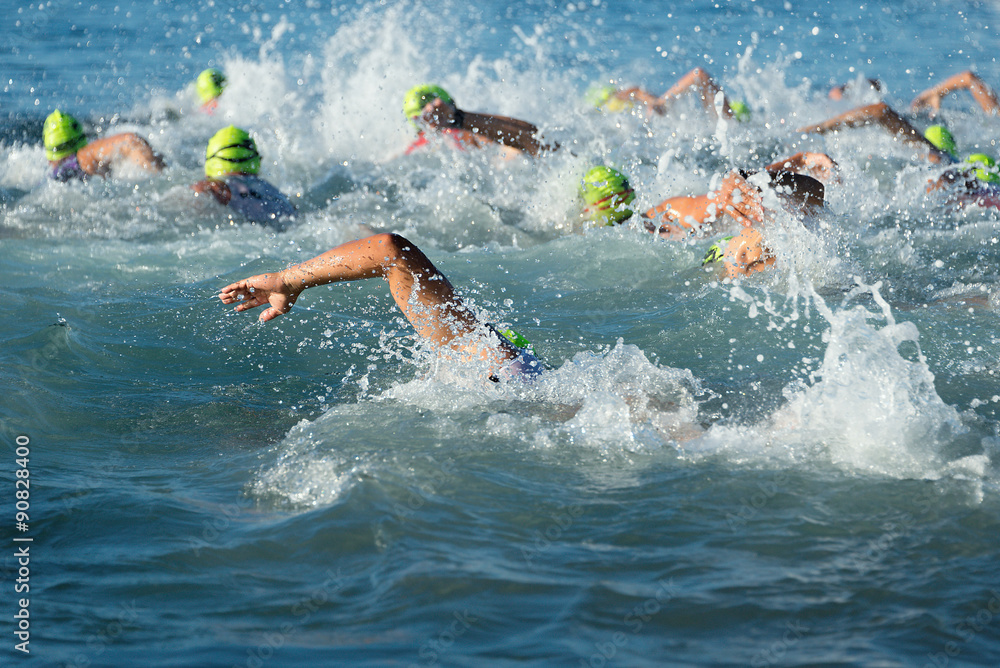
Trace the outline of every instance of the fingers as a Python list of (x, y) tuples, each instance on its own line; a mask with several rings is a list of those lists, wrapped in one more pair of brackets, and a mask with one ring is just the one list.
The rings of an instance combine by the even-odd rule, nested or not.
[(220, 300), (225, 304), (230, 304), (237, 303), (235, 310), (239, 312), (255, 308), (267, 302), (267, 291), (263, 290), (255, 289), (251, 282), (251, 279), (246, 279), (229, 285), (221, 289), (219, 296)]
[(763, 222), (764, 217), (763, 212), (761, 192), (741, 179), (736, 185), (726, 203), (724, 211), (745, 227), (751, 227), (754, 222)]

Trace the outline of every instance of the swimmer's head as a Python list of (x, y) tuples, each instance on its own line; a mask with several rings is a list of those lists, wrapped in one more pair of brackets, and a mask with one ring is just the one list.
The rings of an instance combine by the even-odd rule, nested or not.
[(196, 91), (203, 104), (207, 104), (221, 95), (226, 83), (226, 78), (220, 70), (214, 68), (210, 68), (201, 72), (196, 80)]
[(734, 118), (739, 122), (748, 122), (751, 118), (751, 111), (749, 107), (745, 102), (737, 100), (730, 101), (729, 106)]
[(58, 108), (45, 119), (43, 130), (43, 139), (46, 152), (46, 156), (49, 161), (57, 161), (74, 154), (87, 144), (86, 137), (79, 122), (71, 115), (62, 113)]
[(957, 147), (954, 138), (948, 129), (942, 125), (932, 125), (927, 128), (924, 133), (925, 138), (938, 149), (951, 155), (955, 154)]
[(254, 175), (259, 172), (261, 161), (255, 141), (246, 131), (231, 125), (219, 131), (209, 140), (206, 151), (205, 174), (209, 177), (220, 177), (229, 174), (241, 174)]
[(974, 173), (977, 179), (983, 182), (994, 184), (1000, 183), (1000, 175), (998, 175), (996, 167), (996, 162), (991, 156), (981, 153), (976, 153), (968, 156), (965, 161), (969, 165), (974, 168)]
[(728, 244), (734, 237), (731, 235), (722, 238), (712, 245), (705, 254), (702, 264), (703, 266), (723, 260)]
[(612, 168), (602, 165), (593, 167), (584, 175), (581, 183), (580, 194), (585, 203), (584, 214), (585, 219), (610, 225), (623, 222), (634, 213), (626, 207), (635, 199), (635, 194), (624, 174)]
[(602, 107), (611, 97), (616, 91), (615, 86), (608, 84), (594, 84), (588, 88), (584, 95), (584, 99), (588, 105), (597, 108)]
[(422, 113), (425, 106), (437, 99), (441, 99), (445, 104), (454, 104), (453, 98), (442, 88), (436, 85), (430, 84), (423, 84), (410, 89), (405, 95), (403, 103), (403, 110), (406, 117), (412, 124), (416, 125), (415, 121)]

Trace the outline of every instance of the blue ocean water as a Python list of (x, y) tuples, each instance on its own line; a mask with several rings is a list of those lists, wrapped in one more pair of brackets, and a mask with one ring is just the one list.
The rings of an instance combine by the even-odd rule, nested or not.
[[(5, 666), (990, 666), (1000, 664), (1000, 345), (1000, 228), (995, 208), (954, 209), (922, 191), (931, 170), (877, 129), (806, 137), (793, 129), (878, 98), (867, 92), (832, 102), (831, 85), (878, 77), (885, 101), (901, 111), (931, 83), (968, 68), (998, 88), (997, 3), (585, 2), (305, 2), (92, 4), (54, 1), (5, 6), (0, 99), (0, 296), (8, 314), (0, 325), (2, 473), (0, 648)], [(287, 316), (263, 325), (218, 303), (217, 290), (235, 279), (307, 259), (342, 242), (385, 230), (413, 239), (485, 318), (517, 328), (551, 367), (535, 384), (491, 384), (470, 369), (450, 368), (416, 339), (380, 281), (337, 285), (306, 292)], [(802, 150), (827, 151), (841, 166), (841, 183), (829, 186), (827, 211), (805, 222), (779, 215), (768, 238), (779, 258), (774, 271), (735, 283), (699, 266), (709, 240), (667, 244), (633, 227), (587, 229), (576, 218), (578, 177), (593, 162), (615, 164), (631, 176), (640, 211), (671, 195), (705, 192), (731, 167), (755, 167)], [(464, 107), (529, 119), (565, 149), (532, 161), (500, 162), (492, 152), (400, 155), (413, 136), (399, 109), (406, 89), (436, 80)], [(264, 157), (262, 174), (291, 196), (302, 214), (285, 232), (235, 223), (193, 194), (208, 136), (230, 122), (252, 130)], [(56, 107), (75, 114), (93, 136), (132, 130), (150, 141), (170, 165), (162, 175), (65, 184), (46, 182), (41, 122)], [(607, 79), (660, 92), (697, 65), (754, 111), (749, 124), (720, 124), (684, 102), (663, 117), (596, 113), (581, 100), (589, 84)], [(959, 94), (943, 110), (963, 152), (996, 153), (1000, 123)], [(197, 113), (192, 80), (208, 66), (224, 68), (230, 83), (214, 116)], [(26, 501), (27, 531), (16, 528), (17, 501)]]

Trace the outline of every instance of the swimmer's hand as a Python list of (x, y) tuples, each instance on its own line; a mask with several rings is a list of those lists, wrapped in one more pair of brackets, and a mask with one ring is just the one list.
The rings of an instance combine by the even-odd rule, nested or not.
[(226, 286), (220, 290), (219, 298), (225, 304), (237, 303), (235, 310), (241, 312), (267, 304), (271, 305), (259, 315), (259, 321), (264, 323), (290, 311), (303, 287), (295, 288), (288, 285), (283, 278), (283, 272), (276, 272), (250, 277)]
[(920, 93), (911, 103), (911, 111), (916, 112), (921, 111), (926, 109), (930, 111), (930, 115), (933, 119), (940, 112), (941, 100), (941, 93), (936, 86)]
[(734, 171), (725, 176), (715, 197), (717, 209), (728, 215), (745, 227), (750, 227), (756, 222), (763, 222), (764, 216), (761, 193), (756, 187), (748, 183), (739, 173)]
[(458, 126), (458, 110), (455, 104), (445, 102), (438, 97), (425, 106), (421, 115), (421, 120), (431, 126), (438, 128), (450, 128)]
[(752, 228), (746, 228), (738, 235), (732, 238), (727, 246), (724, 256), (724, 263), (727, 274), (730, 278), (748, 275), (765, 269), (774, 265), (775, 257), (763, 242), (763, 237), (759, 230)]

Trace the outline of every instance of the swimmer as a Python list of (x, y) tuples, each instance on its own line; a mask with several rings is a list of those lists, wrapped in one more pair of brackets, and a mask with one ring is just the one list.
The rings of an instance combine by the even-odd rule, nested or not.
[(221, 204), (239, 213), (250, 222), (283, 226), (287, 219), (295, 215), (296, 210), (287, 197), (271, 184), (257, 176), (261, 161), (255, 141), (245, 130), (229, 126), (218, 131), (209, 141), (206, 150), (205, 173), (208, 178), (190, 186), (197, 194), (210, 193)]
[[(695, 94), (705, 110), (715, 113), (715, 99), (722, 90), (705, 70), (697, 66), (681, 78), (660, 97), (638, 87), (618, 89), (610, 85), (593, 87), (587, 93), (586, 97), (593, 106), (615, 112), (627, 109), (638, 103), (644, 105), (648, 116), (650, 111), (659, 115), (664, 115), (671, 104), (678, 99), (687, 95)], [(741, 122), (749, 120), (751, 115), (750, 109), (745, 103), (738, 101), (730, 101), (723, 92), (722, 117), (733, 118)]]
[[(762, 192), (748, 181), (749, 173), (734, 170), (725, 176), (717, 192), (699, 196), (672, 199), (678, 208), (655, 207), (643, 215), (645, 230), (668, 239), (687, 238), (691, 233), (700, 234), (708, 230), (703, 224), (716, 222), (721, 216), (728, 216), (745, 229), (713, 246), (716, 255), (712, 260), (723, 260), (726, 274), (732, 278), (762, 271), (774, 265), (776, 258), (764, 244), (762, 232), (754, 225), (765, 222), (767, 213), (763, 206)], [(580, 193), (584, 203), (583, 218), (606, 225), (622, 224), (634, 213), (629, 207), (636, 197), (624, 174), (615, 169), (601, 165), (589, 169), (582, 180)], [(822, 182), (810, 176), (789, 171), (794, 166), (812, 169), (821, 176), (833, 174), (836, 164), (824, 154), (798, 154), (767, 167), (771, 185), (787, 207), (804, 211), (823, 205), (825, 189)], [(667, 223), (659, 227), (649, 219), (672, 212), (679, 216), (682, 209), (687, 212), (687, 225)], [(695, 215), (700, 219), (691, 224)]]
[(972, 72), (968, 70), (955, 75), (936, 85), (920, 93), (911, 104), (911, 110), (915, 112), (927, 109), (933, 118), (940, 112), (941, 99), (957, 90), (968, 90), (985, 113), (993, 115), (1000, 113), (1000, 101), (994, 91)]
[(542, 371), (542, 363), (527, 351), (516, 346), (507, 336), (499, 334), (493, 326), (483, 322), (466, 306), (449, 281), (413, 243), (396, 234), (383, 233), (341, 245), (305, 262), (280, 271), (250, 277), (225, 286), (218, 296), (224, 304), (237, 304), (236, 311), (244, 311), (268, 304), (258, 318), (263, 323), (290, 311), (302, 290), (331, 283), (380, 277), (388, 282), (390, 292), (400, 310), (421, 337), (443, 349), (458, 354), (463, 360), (481, 360), (488, 365), (491, 380), (512, 377), (531, 378)]
[(930, 193), (940, 191), (944, 194), (946, 203), (960, 207), (967, 205), (1000, 208), (1000, 174), (998, 174), (997, 163), (991, 156), (983, 153), (976, 153), (968, 155), (963, 162), (946, 170), (935, 180), (929, 181), (926, 191)]
[(85, 180), (92, 176), (107, 177), (114, 171), (127, 164), (152, 173), (160, 173), (165, 165), (161, 156), (154, 152), (146, 140), (133, 133), (122, 133), (88, 142), (80, 124), (75, 118), (56, 109), (47, 118), (43, 127), (43, 140), (50, 169), (49, 177), (56, 181)]
[(881, 102), (856, 108), (820, 123), (799, 128), (796, 132), (823, 134), (847, 128), (867, 127), (873, 125), (878, 125), (886, 129), (899, 141), (920, 151), (921, 156), (934, 164), (950, 164), (955, 162), (954, 157), (937, 146), (905, 119), (884, 102)]
[[(677, 240), (716, 232), (714, 224), (724, 213), (743, 226), (762, 219), (759, 189), (746, 181), (753, 172), (733, 170), (724, 177), (717, 191), (699, 195), (670, 197), (643, 214), (645, 229), (666, 239)], [(787, 206), (799, 209), (822, 206), (825, 198), (825, 183), (837, 179), (837, 165), (827, 154), (802, 152), (764, 167), (769, 176), (770, 184), (777, 192)]]
[(219, 103), (219, 99), (226, 85), (226, 76), (219, 70), (212, 67), (201, 72), (197, 78), (195, 84), (195, 88), (201, 103), (200, 111), (211, 116), (216, 110)]
[(405, 94), (403, 105), (404, 113), (409, 121), (418, 131), (418, 137), (404, 152), (408, 155), (419, 148), (430, 145), (429, 129), (433, 129), (437, 135), (448, 137), (456, 148), (462, 149), (496, 145), (503, 148), (509, 158), (525, 153), (535, 157), (543, 150), (556, 150), (559, 145), (549, 146), (541, 144), (537, 138), (538, 128), (534, 125), (522, 120), (501, 116), (461, 110), (455, 104), (454, 100), (444, 89), (435, 85), (425, 84), (413, 88)]
[(929, 127), (922, 133), (883, 102), (855, 109), (817, 125), (800, 128), (798, 132), (814, 132), (823, 133), (844, 128), (862, 127), (872, 124), (879, 125), (889, 130), (900, 141), (920, 149), (920, 154), (933, 164), (952, 165), (938, 177), (928, 181), (927, 192), (946, 191), (946, 203), (954, 205), (978, 204), (982, 206), (1000, 206), (1000, 186), (986, 177), (994, 167), (990, 165), (983, 166), (984, 160), (989, 158), (980, 153), (974, 154), (963, 163), (957, 156), (958, 147), (953, 135), (944, 125), (936, 124)]

